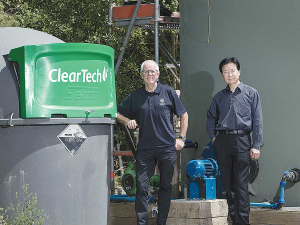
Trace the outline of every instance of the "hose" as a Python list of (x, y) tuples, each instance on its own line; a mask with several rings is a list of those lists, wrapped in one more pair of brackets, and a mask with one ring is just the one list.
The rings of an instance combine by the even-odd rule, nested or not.
[(295, 183), (300, 181), (300, 170), (296, 168), (294, 168), (289, 171), (285, 171), (284, 175), (282, 177), (280, 184), (280, 196), (278, 200), (278, 203), (270, 203), (266, 202), (262, 203), (250, 203), (250, 206), (264, 207), (268, 207), (276, 209), (280, 209), (282, 208), (284, 203), (285, 203), (284, 194), (284, 189), (286, 185), (287, 181), (293, 182)]

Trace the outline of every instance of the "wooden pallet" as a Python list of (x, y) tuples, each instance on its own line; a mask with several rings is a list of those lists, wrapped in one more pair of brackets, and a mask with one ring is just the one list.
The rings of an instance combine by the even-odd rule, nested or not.
[(275, 225), (296, 225), (300, 224), (300, 211), (296, 211), (280, 210), (269, 209), (257, 208), (258, 209), (251, 208), (250, 217), (250, 223), (253, 224)]
[[(224, 225), (228, 224), (227, 219), (227, 214), (228, 210), (227, 205), (225, 200), (218, 199), (216, 200), (203, 200), (199, 201), (193, 200), (172, 200), (171, 203), (167, 225)], [(134, 203), (111, 203), (110, 210), (110, 225), (129, 225), (136, 224), (136, 216), (134, 208)], [(157, 208), (157, 205), (149, 205), (148, 212), (148, 221), (149, 225), (155, 225), (156, 218), (152, 216), (152, 208)]]
[[(225, 200), (218, 199), (216, 200), (203, 200), (199, 201), (187, 200), (172, 200), (171, 203), (167, 225), (230, 225), (231, 223), (227, 221), (227, 212), (228, 208)], [(300, 211), (289, 211), (288, 207), (283, 210), (279, 210), (260, 208), (251, 208), (250, 215), (250, 221), (251, 225), (296, 225), (300, 224)], [(134, 203), (111, 203), (110, 210), (110, 225), (129, 225), (136, 224), (136, 216), (134, 207)], [(149, 205), (148, 211), (149, 225), (155, 225), (156, 218), (152, 216), (152, 208), (156, 208), (158, 205)]]

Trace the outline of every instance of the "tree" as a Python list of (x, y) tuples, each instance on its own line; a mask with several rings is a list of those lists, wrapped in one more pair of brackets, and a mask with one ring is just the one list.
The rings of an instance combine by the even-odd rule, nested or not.
[(0, 27), (9, 27), (18, 26), (19, 24), (16, 18), (16, 16), (12, 15), (8, 12), (4, 12), (4, 6), (2, 2), (0, 2)]

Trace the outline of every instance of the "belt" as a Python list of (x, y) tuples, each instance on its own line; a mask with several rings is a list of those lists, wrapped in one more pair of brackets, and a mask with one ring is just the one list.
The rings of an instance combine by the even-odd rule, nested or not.
[(241, 134), (241, 135), (245, 134), (249, 134), (250, 132), (251, 131), (237, 130), (218, 130), (219, 133), (230, 135), (236, 135)]

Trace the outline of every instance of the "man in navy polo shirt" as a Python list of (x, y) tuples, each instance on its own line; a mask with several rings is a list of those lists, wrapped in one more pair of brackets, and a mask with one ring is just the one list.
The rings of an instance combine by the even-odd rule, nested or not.
[[(181, 150), (184, 146), (185, 137), (188, 125), (188, 115), (185, 109), (174, 90), (170, 87), (162, 84), (158, 82), (159, 70), (157, 63), (151, 60), (147, 60), (142, 63), (140, 74), (146, 86), (130, 95), (118, 106), (117, 121), (127, 125), (129, 129), (134, 129), (139, 125), (139, 141), (137, 146), (136, 169), (136, 183), (137, 189), (135, 207), (138, 225), (148, 225), (148, 193), (149, 179), (153, 176), (156, 164), (157, 162), (160, 173), (160, 186), (158, 198), (158, 214), (156, 223), (160, 225), (166, 224), (169, 210), (172, 192), (172, 180), (176, 158), (176, 150)], [(173, 114), (177, 115), (180, 119), (180, 135), (177, 140), (173, 127)]]

